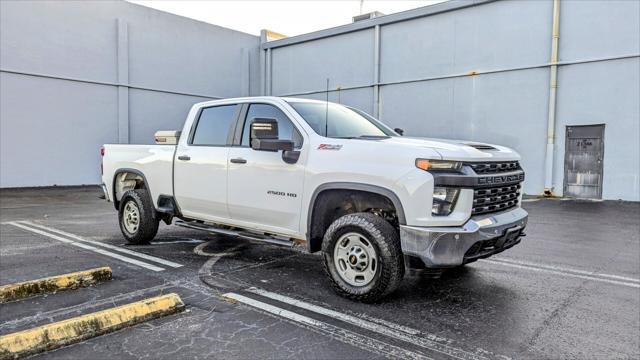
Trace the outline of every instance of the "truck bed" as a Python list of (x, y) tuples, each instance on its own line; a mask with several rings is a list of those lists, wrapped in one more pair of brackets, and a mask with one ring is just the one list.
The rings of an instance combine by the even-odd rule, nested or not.
[(113, 178), (120, 171), (125, 169), (130, 172), (132, 170), (144, 174), (145, 180), (154, 202), (157, 203), (157, 199), (160, 194), (173, 195), (172, 176), (172, 163), (175, 150), (175, 145), (138, 145), (104, 144), (103, 170), (105, 183), (111, 199), (114, 199)]

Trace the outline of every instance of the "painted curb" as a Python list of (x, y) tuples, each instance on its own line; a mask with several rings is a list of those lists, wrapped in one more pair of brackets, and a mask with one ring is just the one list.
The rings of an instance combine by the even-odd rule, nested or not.
[(110, 267), (101, 267), (82, 271), (49, 277), (28, 281), (0, 286), (0, 303), (4, 303), (42, 294), (85, 287), (104, 281), (112, 279), (112, 271)]
[(171, 293), (88, 314), (26, 330), (6, 335), (0, 337), (0, 359), (14, 359), (58, 348), (150, 320), (182, 311), (185, 306), (180, 297), (176, 293)]

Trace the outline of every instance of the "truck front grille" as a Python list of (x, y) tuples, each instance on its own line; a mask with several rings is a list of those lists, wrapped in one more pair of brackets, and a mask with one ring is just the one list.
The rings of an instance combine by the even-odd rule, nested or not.
[(475, 189), (473, 202), (472, 215), (476, 215), (501, 211), (517, 206), (519, 198), (521, 186), (519, 183), (514, 185), (500, 186), (489, 188)]
[(507, 172), (519, 170), (521, 169), (518, 161), (510, 161), (506, 162), (492, 162), (472, 163), (468, 163), (469, 166), (472, 167), (476, 174), (489, 174)]

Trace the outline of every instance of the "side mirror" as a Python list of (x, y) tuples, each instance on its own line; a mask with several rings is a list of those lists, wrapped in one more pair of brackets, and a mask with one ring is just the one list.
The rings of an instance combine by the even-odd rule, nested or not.
[(262, 151), (277, 151), (281, 150), (286, 151), (291, 151), (294, 147), (293, 141), (289, 140), (280, 140), (278, 137), (278, 124), (276, 119), (270, 118), (253, 118), (251, 122), (250, 135), (252, 149)]
[(404, 130), (400, 128), (395, 128), (394, 131), (401, 136), (403, 136), (404, 132)]

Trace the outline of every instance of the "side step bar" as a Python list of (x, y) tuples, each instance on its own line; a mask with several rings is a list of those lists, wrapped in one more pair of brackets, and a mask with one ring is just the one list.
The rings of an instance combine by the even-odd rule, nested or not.
[(282, 246), (289, 247), (294, 247), (294, 242), (290, 240), (287, 240), (265, 235), (244, 231), (240, 231), (225, 229), (212, 225), (194, 222), (188, 222), (180, 220), (176, 220), (174, 224), (181, 227), (205, 231), (212, 233), (238, 237), (250, 240), (258, 241)]

